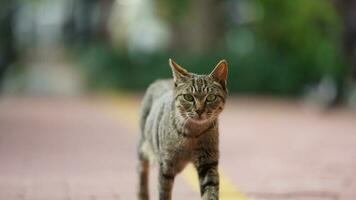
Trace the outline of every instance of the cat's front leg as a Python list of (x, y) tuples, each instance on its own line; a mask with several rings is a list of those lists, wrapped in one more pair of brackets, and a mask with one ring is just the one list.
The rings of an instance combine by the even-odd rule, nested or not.
[(175, 174), (173, 168), (173, 164), (168, 162), (162, 162), (160, 163), (159, 172), (159, 200), (171, 200), (173, 184), (174, 182)]
[(196, 166), (198, 171), (200, 186), (201, 195), (203, 200), (218, 200), (219, 198), (219, 179), (218, 166), (218, 162), (216, 161), (209, 161), (211, 162), (200, 163)]

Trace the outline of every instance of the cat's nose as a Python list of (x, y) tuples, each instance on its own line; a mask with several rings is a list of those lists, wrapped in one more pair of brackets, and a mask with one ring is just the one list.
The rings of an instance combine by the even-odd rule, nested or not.
[(204, 112), (204, 109), (202, 108), (200, 108), (195, 111), (199, 116)]

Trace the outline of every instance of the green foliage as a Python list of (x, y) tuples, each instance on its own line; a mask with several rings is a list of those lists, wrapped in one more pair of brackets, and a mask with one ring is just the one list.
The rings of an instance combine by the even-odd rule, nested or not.
[(174, 0), (157, 0), (158, 6), (157, 12), (159, 13), (159, 16), (167, 20), (168, 21), (175, 23), (176, 22), (183, 21), (181, 20), (185, 17), (187, 9), (189, 9), (189, 0), (178, 0), (180, 1)]
[(313, 65), (317, 71), (331, 74), (340, 69), (340, 38), (341, 28), (339, 20), (331, 4), (324, 0), (308, 0), (286, 1), (260, 0), (259, 2), (263, 5), (264, 11), (264, 18), (256, 24), (256, 32), (259, 38), (265, 41), (269, 47), (274, 48), (281, 52), (287, 52), (293, 56), (296, 60), (304, 61)]
[[(168, 58), (173, 58), (180, 64), (192, 72), (208, 74), (219, 60), (225, 58), (229, 63), (229, 73), (228, 86), (231, 92), (237, 92), (262, 94), (297, 95), (304, 91), (306, 86), (319, 80), (325, 74), (340, 80), (344, 75), (344, 65), (341, 50), (341, 28), (340, 21), (329, 1), (323, 0), (287, 0), (283, 1), (269, 0), (245, 0), (245, 2), (252, 2), (259, 17), (247, 23), (241, 24), (236, 23), (233, 16), (227, 12), (226, 45), (218, 49), (194, 53), (186, 49), (176, 49), (172, 51), (134, 55), (112, 49), (106, 45), (95, 45), (89, 48), (83, 48), (79, 55), (83, 64), (90, 74), (93, 86), (100, 87), (110, 87), (141, 90), (147, 87), (149, 83), (158, 78), (171, 78), (171, 73), (168, 63)], [(171, 13), (166, 19), (174, 24), (181, 19), (189, 1), (170, 0), (168, 10), (174, 10), (178, 13)], [(167, 5), (161, 2), (159, 6)], [(236, 1), (225, 1), (229, 3)]]

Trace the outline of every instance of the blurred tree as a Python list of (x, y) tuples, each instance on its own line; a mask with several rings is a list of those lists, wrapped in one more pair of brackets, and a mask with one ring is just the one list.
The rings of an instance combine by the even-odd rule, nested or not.
[(0, 90), (3, 78), (8, 67), (15, 61), (17, 57), (15, 45), (14, 27), (15, 23), (15, 18), (17, 6), (17, 1), (15, 0), (4, 0), (0, 1)]
[(214, 51), (224, 45), (224, 41), (226, 30), (226, 12), (225, 1), (217, 0), (198, 0), (194, 1), (184, 0), (158, 0), (158, 9), (159, 16), (165, 20), (171, 27), (172, 37), (170, 48), (171, 50), (180, 51), (192, 50), (197, 52)]
[(79, 1), (71, 0), (73, 1), (68, 1), (67, 18), (64, 24), (63, 29), (65, 36), (69, 42), (79, 42), (82, 44), (88, 44), (88, 42), (109, 42), (109, 37), (107, 29), (107, 23), (111, 9), (114, 0), (77, 0)]
[(339, 12), (342, 18), (344, 28), (343, 31), (343, 47), (346, 59), (348, 63), (348, 76), (347, 78), (350, 86), (352, 86), (352, 84), (356, 84), (356, 0), (334, 0), (335, 5)]

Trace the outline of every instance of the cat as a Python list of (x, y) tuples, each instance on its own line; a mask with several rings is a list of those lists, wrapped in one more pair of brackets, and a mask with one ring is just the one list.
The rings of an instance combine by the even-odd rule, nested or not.
[(159, 172), (158, 176), (159, 190), (159, 200), (171, 200), (173, 183), (176, 175), (185, 167), (187, 163), (192, 162), (196, 168), (198, 173), (200, 185), (200, 192), (203, 200), (215, 200), (219, 199), (219, 185), (218, 162), (219, 158), (218, 139), (219, 135), (218, 126), (218, 116), (223, 110), (227, 96), (227, 73), (228, 69), (226, 60), (220, 61), (209, 75), (198, 75), (189, 72), (171, 59), (168, 60), (173, 73), (173, 80), (159, 80), (151, 84), (148, 88), (144, 96), (141, 109), (140, 124), (141, 135), (138, 147), (139, 166), (138, 169), (139, 177), (138, 200), (149, 200), (148, 183), (148, 174), (150, 164), (158, 164)]

